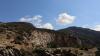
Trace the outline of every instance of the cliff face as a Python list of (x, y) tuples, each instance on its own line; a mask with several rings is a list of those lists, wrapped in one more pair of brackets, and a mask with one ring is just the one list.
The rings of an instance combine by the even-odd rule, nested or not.
[(63, 34), (59, 32), (51, 30), (43, 29), (36, 29), (32, 31), (31, 37), (33, 38), (32, 41), (34, 44), (46, 47), (48, 47), (48, 46), (53, 44), (54, 45), (56, 46), (54, 47), (68, 47), (69, 45), (69, 47), (73, 46), (74, 47), (76, 45), (80, 45), (78, 41), (82, 41), (77, 38), (69, 36), (70, 35)]
[[(66, 47), (74, 47), (72, 48), (77, 47), (82, 47), (82, 42), (78, 37), (70, 35), (71, 34), (60, 33), (62, 32), (52, 30), (44, 29), (35, 28), (32, 24), (23, 22), (11, 22), (7, 23), (0, 23), (0, 47), (1, 47), (5, 48), (3, 50), (5, 51), (6, 50), (9, 52), (9, 53), (13, 53), (16, 52), (16, 50), (15, 50), (16, 48), (18, 53), (22, 52), (23, 53), (28, 53), (27, 55), (29, 54), (31, 56), (34, 48), (51, 48)], [(7, 56), (2, 54), (3, 51), (0, 52), (0, 54), (3, 56)], [(14, 56), (18, 56), (20, 55), (16, 55), (16, 53), (11, 55)], [(11, 50), (10, 50), (8, 49), (10, 48), (6, 49), (7, 48), (5, 47), (11, 47)], [(12, 51), (13, 52), (10, 52), (8, 51)]]
[(79, 45), (79, 41), (81, 41), (79, 39), (75, 37), (71, 37), (70, 35), (63, 34), (59, 32), (53, 30), (43, 29), (36, 28), (31, 25), (32, 24), (21, 22), (14, 22), (10, 23), (1, 23), (0, 26), (0, 30), (1, 44), (6, 44), (6, 42), (10, 44), (13, 44), (11, 43), (16, 44), (23, 44), (23, 43), (27, 44), (25, 43), (29, 44), (30, 43), (35, 46), (39, 46), (46, 47), (51, 44), (53, 44), (57, 47), (63, 47), (72, 46)]

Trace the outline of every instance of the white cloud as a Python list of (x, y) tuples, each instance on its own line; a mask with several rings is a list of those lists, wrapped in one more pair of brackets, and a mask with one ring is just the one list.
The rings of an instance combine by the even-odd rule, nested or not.
[(93, 26), (91, 26), (87, 24), (80, 27), (87, 28), (91, 28)]
[(75, 18), (75, 16), (72, 16), (66, 13), (63, 13), (59, 14), (57, 21), (58, 23), (63, 24), (69, 24), (73, 23), (73, 22)]
[(34, 20), (38, 20), (42, 18), (42, 16), (38, 15), (34, 16), (31, 18)]
[(52, 24), (47, 22), (48, 23), (43, 23), (42, 18), (42, 16), (38, 15), (31, 17), (23, 17), (18, 21), (23, 22), (27, 22), (31, 23), (38, 28), (40, 28), (51, 29), (55, 29), (54, 28)]
[(54, 29), (51, 23), (47, 23), (42, 26), (42, 27), (48, 29)]
[(94, 28), (94, 30), (99, 31), (100, 31), (100, 25), (96, 25)]
[(90, 25), (87, 24), (82, 26), (84, 28), (88, 28), (96, 31), (100, 31), (100, 24), (96, 24), (92, 25), (94, 24)]
[(34, 21), (38, 22), (41, 22), (42, 20), (41, 21), (42, 17), (43, 16), (37, 15), (36, 16), (30, 17), (23, 17), (18, 21), (25, 22), (36, 22)]
[(22, 22), (29, 22), (33, 19), (31, 19), (24, 17), (19, 20)]

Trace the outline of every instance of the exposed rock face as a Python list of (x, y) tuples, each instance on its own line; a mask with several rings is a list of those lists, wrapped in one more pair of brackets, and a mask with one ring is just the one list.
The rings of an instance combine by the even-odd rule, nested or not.
[[(25, 54), (25, 53), (29, 53), (25, 56), (29, 55), (32, 56), (34, 55), (32, 53), (34, 48), (52, 48), (56, 47), (54, 48), (63, 47), (79, 47), (83, 45), (81, 43), (83, 42), (77, 37), (75, 37), (71, 35), (62, 33), (57, 31), (52, 30), (44, 29), (35, 28), (32, 24), (23, 22), (12, 22), (8, 23), (0, 23), (0, 47), (5, 47), (3, 48), (5, 49), (0, 49), (0, 51), (2, 55), (0, 56), (5, 56), (7, 55), (2, 54), (3, 51), (4, 53), (5, 51), (8, 52), (9, 55), (8, 56), (9, 56), (11, 55), (9, 54), (10, 53), (14, 53), (13, 54), (11, 54), (13, 56), (20, 56), (15, 54), (18, 53), (17, 54), (21, 52)], [(13, 48), (7, 49), (8, 48), (4, 48), (8, 46), (13, 46)], [(8, 51), (13, 51), (11, 52)], [(17, 52), (15, 53), (13, 52)]]
[(33, 30), (31, 38), (32, 37), (33, 38), (32, 41), (33, 44), (38, 45), (45, 47), (47, 47), (47, 44), (54, 41), (55, 33), (52, 33), (55, 31), (46, 30), (48, 31), (46, 31), (42, 29), (35, 29), (37, 30)]
[(21, 51), (15, 48), (9, 47), (11, 46), (6, 46), (8, 47), (0, 47), (0, 56), (22, 56), (22, 55)]
[(73, 47), (71, 46), (75, 47), (73, 46), (78, 46), (82, 44), (78, 42), (80, 41), (81, 43), (81, 40), (76, 37), (72, 37), (69, 35), (63, 34), (59, 32), (51, 30), (43, 29), (37, 29), (33, 30), (31, 36), (29, 37), (33, 39), (31, 39), (33, 44), (38, 45), (45, 47), (46, 47), (51, 44), (53, 44), (57, 47)]
[[(58, 47), (65, 47), (70, 46), (81, 45), (77, 42), (80, 41), (79, 39), (75, 37), (71, 37), (70, 35), (63, 34), (59, 32), (53, 30), (43, 29), (36, 28), (31, 25), (32, 24), (21, 22), (13, 22), (11, 23), (4, 23), (0, 24), (0, 35), (1, 39), (3, 36), (3, 40), (2, 38), (1, 45), (2, 44), (6, 44), (6, 43), (5, 43), (7, 40), (7, 44), (9, 43), (9, 44), (13, 44), (11, 43), (16, 44), (31, 43), (35, 45), (35, 46), (39, 45), (45, 47), (47, 47), (47, 44), (52, 42), (53, 43)], [(2, 41), (4, 41), (5, 41), (4, 43)]]
[[(34, 51), (32, 52), (35, 53), (37, 54), (35, 55), (42, 56), (95, 56), (95, 53), (96, 49), (95, 48), (87, 50), (81, 50), (77, 48), (51, 48), (53, 49), (49, 48), (47, 49), (37, 49)], [(93, 50), (95, 51), (90, 51)]]
[(74, 27), (70, 27), (63, 29), (57, 31), (67, 34), (75, 36), (73, 37), (78, 37), (81, 41), (82, 43), (81, 44), (85, 47), (90, 47), (88, 48), (92, 47), (97, 46), (95, 47), (100, 47), (100, 39), (99, 41), (100, 36), (100, 32), (99, 31), (95, 31), (87, 28), (78, 27), (72, 26)]

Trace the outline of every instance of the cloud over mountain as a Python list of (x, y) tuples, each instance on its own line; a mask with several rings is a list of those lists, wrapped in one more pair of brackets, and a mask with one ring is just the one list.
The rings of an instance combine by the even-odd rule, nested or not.
[(94, 30), (99, 31), (100, 31), (100, 25), (96, 25), (94, 28)]
[(90, 25), (87, 24), (82, 26), (84, 28), (88, 28), (96, 31), (100, 31), (100, 24), (94, 24)]
[(62, 13), (58, 15), (58, 17), (57, 22), (61, 24), (70, 24), (74, 22), (75, 18), (75, 16), (72, 16), (67, 13)]
[(52, 24), (48, 22), (44, 23), (42, 20), (42, 16), (40, 15), (35, 15), (37, 16), (29, 17), (24, 17), (20, 18), (20, 20), (18, 21), (23, 22), (27, 22), (31, 23), (38, 28), (43, 28), (50, 29), (54, 29), (53, 25)]

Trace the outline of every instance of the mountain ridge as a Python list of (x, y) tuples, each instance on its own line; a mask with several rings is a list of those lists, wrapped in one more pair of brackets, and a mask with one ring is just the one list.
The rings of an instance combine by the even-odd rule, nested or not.
[[(94, 44), (90, 41), (89, 42), (86, 38), (84, 41), (77, 36), (76, 33), (75, 33), (68, 31), (68, 32), (64, 30), (64, 32), (61, 31), (63, 30), (60, 30), (56, 31), (58, 30), (53, 30), (38, 28), (34, 27), (32, 24), (24, 22), (10, 22), (6, 23), (1, 23), (0, 26), (0, 47), (2, 47), (6, 50), (5, 46), (6, 47), (10, 47), (13, 51), (9, 52), (9, 48), (8, 50), (7, 48), (8, 52), (7, 54), (12, 52), (12, 54), (14, 50), (17, 49), (18, 49), (18, 52), (22, 52), (19, 54), (23, 54), (22, 53), (26, 55), (27, 56), (30, 54), (31, 56), (35, 54), (31, 53), (34, 51), (32, 50), (35, 50), (39, 48), (40, 51), (40, 48), (47, 49), (48, 51), (48, 48), (52, 48), (56, 49), (57, 48), (61, 48), (61, 51), (63, 47), (70, 49), (76, 48), (75, 49), (83, 48), (83, 49), (85, 48), (86, 50), (89, 49), (95, 48)], [(74, 51), (73, 55), (75, 52), (75, 50), (72, 50), (73, 53)], [(5, 56), (4, 54), (0, 53), (0, 54)], [(94, 55), (95, 50), (93, 53), (90, 54), (93, 54)], [(15, 56), (17, 55), (13, 54), (11, 55), (15, 55)], [(85, 53), (84, 50), (83, 53)], [(90, 50), (89, 52), (91, 52)], [(86, 54), (88, 54), (87, 52)], [(25, 54), (26, 53), (28, 54)]]
[[(92, 30), (87, 28), (82, 28), (82, 27), (68, 27), (69, 28), (62, 29), (57, 31), (58, 31), (65, 33), (66, 35), (67, 33), (71, 34), (74, 33), (74, 36), (76, 36), (79, 37), (80, 39), (88, 39), (88, 40), (91, 40), (95, 42), (94, 44), (97, 44), (96, 46), (99, 47), (98, 45), (99, 45), (100, 42), (99, 38), (100, 39), (100, 31), (95, 31), (95, 30)], [(66, 32), (68, 32), (66, 33)], [(98, 44), (97, 43), (98, 43)]]

